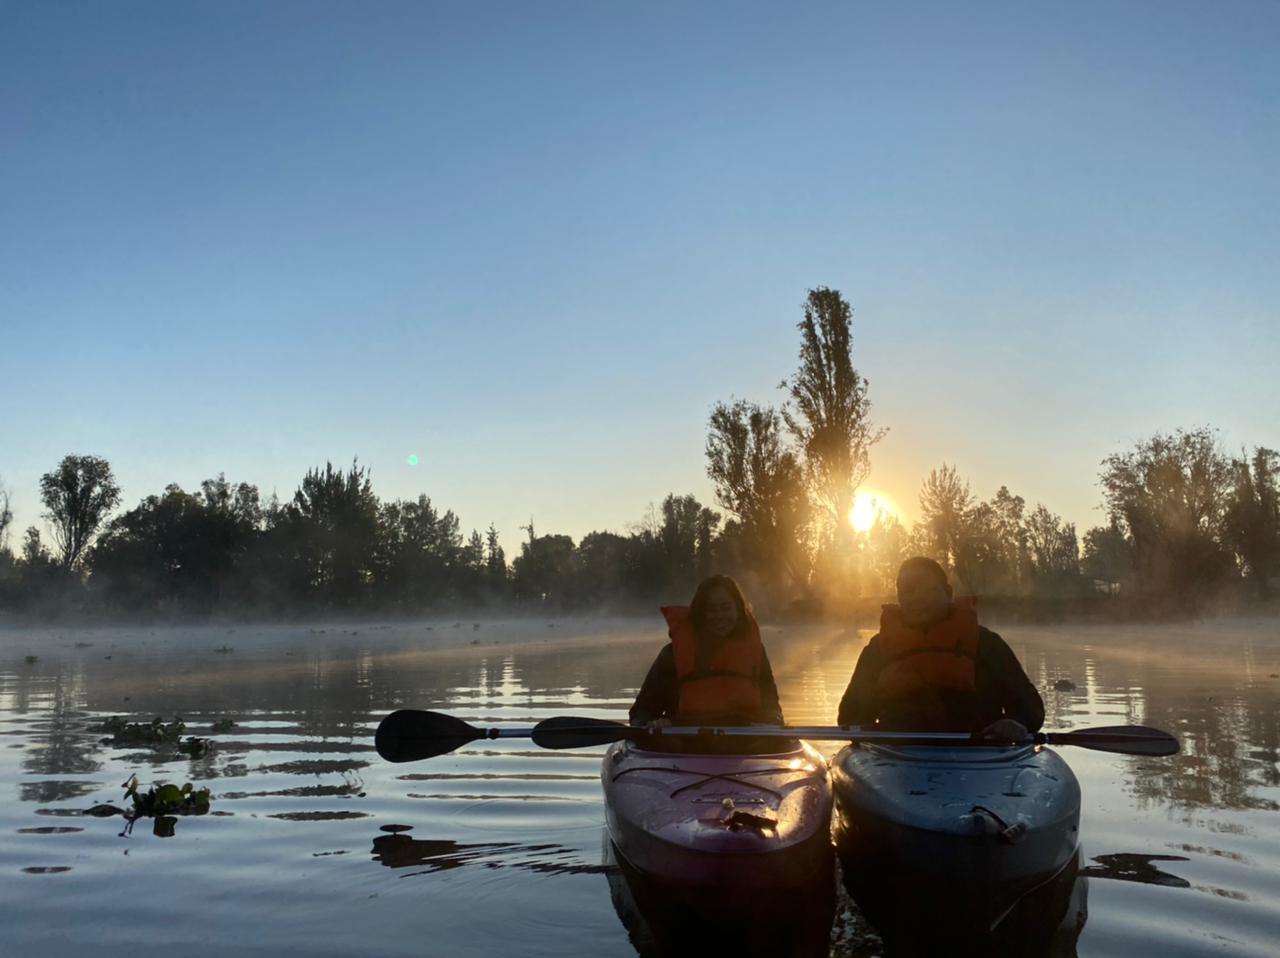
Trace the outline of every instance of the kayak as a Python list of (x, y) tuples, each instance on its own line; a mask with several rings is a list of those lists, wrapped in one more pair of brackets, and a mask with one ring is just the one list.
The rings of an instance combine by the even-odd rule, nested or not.
[(626, 741), (611, 745), (600, 769), (605, 801), (607, 835), (620, 859), (640, 874), (671, 889), (695, 892), (713, 887), (725, 892), (796, 889), (831, 877), (833, 866), (829, 827), (833, 797), (826, 763), (818, 752), (805, 743), (784, 740), (782, 750), (769, 754), (703, 754), (650, 751)]
[(859, 744), (845, 747), (831, 759), (835, 807), (832, 830), (846, 885), (870, 919), (888, 933), (895, 924), (974, 934), (990, 933), (1024, 896), (1050, 884), (1077, 860), (1079, 842), (1080, 788), (1072, 771), (1054, 751), (1036, 746), (1002, 747), (893, 747)]

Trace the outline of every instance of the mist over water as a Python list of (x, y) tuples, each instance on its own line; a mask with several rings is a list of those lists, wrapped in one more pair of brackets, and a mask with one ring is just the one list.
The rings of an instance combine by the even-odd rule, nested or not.
[[(621, 718), (666, 633), (655, 619), (471, 620), (257, 627), (17, 629), (0, 632), (0, 823), (0, 875), (8, 919), (0, 924), (0, 953), (133, 955), (141, 948), (174, 947), (190, 954), (312, 954), (635, 955), (609, 883), (617, 874), (604, 855), (598, 750), (548, 752), (519, 739), (479, 744), (428, 762), (389, 766), (372, 751), (372, 731), (380, 717), (397, 707), (435, 708), (474, 722), (526, 725), (559, 713)], [(1180, 738), (1184, 752), (1170, 759), (1133, 758), (1063, 748), (1084, 792), (1081, 829), (1088, 918), (1073, 947), (1078, 955), (1271, 955), (1280, 926), (1280, 622), (1240, 619), (1156, 627), (990, 625), (1007, 638), (1046, 700), (1048, 729), (1139, 723), (1163, 727)], [(788, 722), (828, 725), (868, 632), (808, 625), (763, 630)], [(120, 784), (135, 772), (143, 784), (190, 781), (213, 791), (209, 815), (178, 817), (172, 837), (158, 838), (145, 818), (125, 837), (123, 818), (83, 815), (98, 803), (125, 805)], [(108, 716), (184, 718), (188, 733), (214, 739), (214, 751), (195, 759), (145, 747), (112, 747), (95, 728)], [(844, 901), (829, 944), (831, 955), (877, 955), (878, 941)], [(224, 718), (236, 723), (229, 731), (211, 731)]]

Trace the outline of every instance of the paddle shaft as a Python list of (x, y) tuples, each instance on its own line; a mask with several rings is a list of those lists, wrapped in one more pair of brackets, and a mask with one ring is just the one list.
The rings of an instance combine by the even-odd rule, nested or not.
[(665, 738), (742, 739), (798, 739), (928, 746), (1003, 745), (1023, 747), (1033, 745), (1074, 745), (1090, 749), (1137, 755), (1170, 755), (1178, 752), (1177, 740), (1160, 730), (1137, 726), (1112, 727), (1032, 734), (1017, 742), (984, 741), (966, 732), (917, 732), (843, 726), (698, 726), (638, 727), (606, 719), (566, 716), (549, 718), (532, 727), (478, 727), (444, 713), (401, 708), (382, 720), (375, 735), (375, 745), (382, 758), (395, 762), (413, 761), (445, 754), (476, 740), (528, 738), (541, 747), (555, 749), (590, 747), (625, 740), (639, 740), (650, 747)]
[[(618, 738), (661, 738), (667, 736), (677, 737), (776, 738), (814, 740), (902, 743), (968, 744), (976, 742), (972, 734), (961, 732), (900, 732), (865, 730), (856, 727), (804, 726), (780, 726), (732, 727), (670, 726), (652, 729), (641, 726), (624, 726), (619, 724), (614, 731)], [(533, 737), (534, 728), (491, 727), (486, 729), (476, 728), (477, 739), (528, 738)], [(1043, 737), (1032, 735), (1018, 745), (1043, 744)], [(581, 726), (581, 732), (600, 732), (601, 728), (594, 726)], [(573, 732), (572, 726), (555, 730), (561, 733)]]

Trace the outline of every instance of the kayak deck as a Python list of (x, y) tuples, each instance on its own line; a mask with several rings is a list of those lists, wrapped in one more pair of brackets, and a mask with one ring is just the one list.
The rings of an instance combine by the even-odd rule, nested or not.
[(848, 886), (862, 905), (875, 898), (879, 905), (921, 901), (948, 911), (948, 920), (969, 926), (990, 928), (1025, 894), (1056, 876), (1076, 858), (1079, 839), (1080, 789), (1073, 772), (1055, 752), (1038, 747), (890, 747), (855, 745), (841, 750), (831, 761), (836, 806), (832, 829)]
[(608, 832), (619, 854), (633, 867), (655, 879), (683, 885), (725, 884), (760, 888), (802, 883), (831, 866), (829, 827), (832, 799), (826, 766), (820, 754), (806, 744), (774, 755), (731, 755), (652, 752), (623, 741), (610, 747), (601, 769)]

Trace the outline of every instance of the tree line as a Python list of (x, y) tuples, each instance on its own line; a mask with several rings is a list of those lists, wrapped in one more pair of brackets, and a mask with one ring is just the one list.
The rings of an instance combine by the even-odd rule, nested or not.
[(715, 570), (734, 574), (765, 609), (841, 614), (861, 600), (889, 596), (899, 562), (912, 553), (937, 557), (962, 591), (988, 596), (1071, 598), (1107, 594), (1194, 607), (1227, 590), (1266, 599), (1280, 574), (1280, 455), (1266, 447), (1228, 456), (1209, 426), (1157, 434), (1101, 461), (1098, 479), (1108, 522), (1078, 535), (1075, 525), (1003, 487), (981, 500), (955, 466), (943, 463), (921, 481), (918, 519), (909, 530), (897, 517), (881, 511), (866, 531), (855, 531), (849, 518), (857, 490), (869, 474), (871, 450), (886, 432), (872, 423), (868, 384), (853, 365), (852, 310), (837, 290), (809, 290), (799, 323), (799, 364), (782, 386), (780, 407), (737, 398), (715, 404), (708, 419), (704, 462), (716, 501), (705, 505), (691, 495), (670, 494), (624, 533), (593, 531), (579, 540), (525, 526), (518, 553), (509, 562), (494, 526), (464, 533), (459, 517), (428, 498), (381, 501), (366, 467), (309, 469), (290, 500), (263, 499), (257, 486), (216, 476), (191, 493), (174, 484), (119, 515), (120, 493), (108, 462), (95, 456), (69, 455), (39, 481), (49, 544), (36, 526), (28, 528), (14, 549), (7, 546), (13, 513), (0, 486), (0, 608), (33, 613), (66, 605), (141, 613), (207, 614), (230, 610), (269, 614), (340, 609), (403, 612), (482, 606), (573, 610), (622, 609), (685, 598), (699, 579)]

